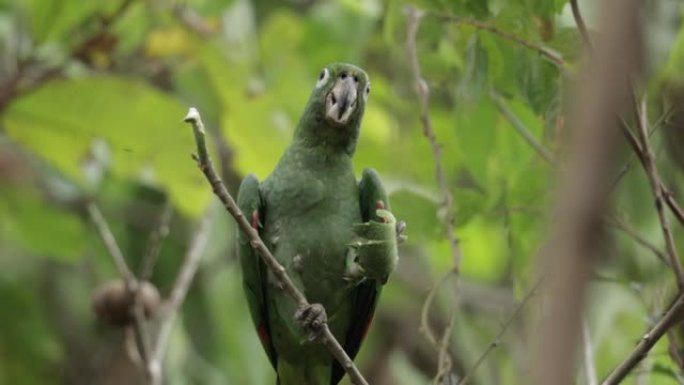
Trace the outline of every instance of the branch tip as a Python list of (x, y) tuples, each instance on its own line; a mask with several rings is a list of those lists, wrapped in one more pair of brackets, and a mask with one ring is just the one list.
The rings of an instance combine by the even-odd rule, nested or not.
[(191, 123), (196, 123), (201, 120), (198, 110), (194, 107), (190, 107), (187, 114), (184, 118), (184, 122)]

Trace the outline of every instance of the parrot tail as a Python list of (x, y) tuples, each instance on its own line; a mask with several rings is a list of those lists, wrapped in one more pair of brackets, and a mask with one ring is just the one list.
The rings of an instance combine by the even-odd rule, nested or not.
[(331, 364), (326, 366), (318, 365), (310, 365), (304, 362), (296, 364), (288, 363), (281, 359), (277, 363), (277, 374), (276, 385), (331, 385)]

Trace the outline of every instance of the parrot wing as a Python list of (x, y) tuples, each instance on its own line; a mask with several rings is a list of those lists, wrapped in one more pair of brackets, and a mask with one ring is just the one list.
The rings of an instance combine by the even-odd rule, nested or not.
[[(365, 279), (350, 293), (352, 301), (351, 322), (346, 334), (346, 339), (342, 344), (347, 354), (354, 359), (370, 327), (379, 296), (383, 285), (376, 279)], [(390, 209), (387, 195), (376, 171), (370, 168), (365, 168), (362, 174), (362, 178), (359, 184), (359, 198), (361, 214), (364, 223), (370, 220), (381, 221), (375, 212), (379, 208)], [(334, 360), (330, 385), (337, 385), (346, 372), (338, 362)]]
[[(243, 232), (239, 231), (238, 240), (239, 246), (238, 251), (243, 277), (243, 286), (252, 319), (260, 340), (274, 369), (277, 369), (277, 355), (272, 341), (265, 298), (267, 270), (266, 266), (255, 250), (251, 247), (249, 239)], [(265, 214), (265, 207), (261, 199), (259, 182), (255, 175), (250, 174), (245, 177), (240, 186), (237, 201), (239, 207), (242, 212), (252, 223), (253, 227), (260, 229), (260, 225)]]

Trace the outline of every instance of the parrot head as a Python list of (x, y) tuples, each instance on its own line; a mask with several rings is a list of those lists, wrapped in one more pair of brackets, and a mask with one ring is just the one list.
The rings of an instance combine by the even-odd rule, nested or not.
[(300, 123), (300, 133), (312, 140), (313, 137), (329, 144), (342, 143), (347, 150), (352, 152), (358, 135), (360, 123), (363, 115), (370, 91), (370, 83), (366, 72), (355, 65), (343, 63), (332, 63), (327, 65), (321, 70), (309, 100), (306, 110)]

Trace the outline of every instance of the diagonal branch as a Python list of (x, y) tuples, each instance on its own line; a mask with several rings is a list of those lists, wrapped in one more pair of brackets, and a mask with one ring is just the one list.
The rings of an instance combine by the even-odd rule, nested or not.
[(435, 13), (429, 13), (429, 15), (437, 18), (443, 20), (459, 24), (467, 25), (478, 29), (487, 31), (502, 38), (513, 42), (523, 46), (529, 49), (537, 52), (553, 63), (562, 70), (564, 70), (566, 63), (560, 54), (545, 46), (534, 43), (514, 34), (500, 29), (490, 24), (473, 19)]
[[(214, 193), (219, 199), (229, 213), (235, 220), (241, 231), (249, 238), (251, 247), (257, 252), (283, 289), (296, 304), (299, 309), (311, 306), (306, 298), (296, 287), (288, 275), (285, 268), (277, 261), (261, 239), (257, 231), (250, 224), (216, 173), (210, 160), (205, 141), (205, 129), (198, 111), (194, 108), (190, 108), (188, 113), (184, 120), (192, 126), (198, 154), (193, 156), (198, 166), (211, 186)], [(329, 329), (326, 322), (321, 327), (321, 335), (320, 340), (346, 371), (355, 385), (368, 385), (367, 382)]]
[(602, 385), (618, 385), (640, 361), (647, 355), (650, 350), (663, 335), (665, 335), (684, 309), (684, 293), (681, 293), (677, 299), (668, 310), (661, 320), (656, 323), (653, 327), (644, 334), (636, 347), (624, 361), (610, 373), (610, 374), (602, 383)]
[(158, 258), (162, 242), (169, 235), (169, 225), (172, 218), (173, 210), (172, 204), (168, 200), (164, 205), (157, 226), (149, 236), (148, 241), (146, 246), (146, 250), (141, 262), (139, 276), (141, 280), (148, 280), (152, 275), (156, 262)]
[[(143, 363), (147, 366), (149, 362), (150, 353), (149, 342), (149, 334), (145, 323), (143, 307), (139, 293), (140, 286), (137, 279), (128, 266), (125, 260), (122, 252), (102, 213), (94, 202), (89, 202), (86, 207), (89, 217), (97, 229), (100, 236), (108, 252), (112, 258), (125, 284), (127, 292), (133, 299), (133, 305), (130, 310), (133, 316), (133, 329), (137, 348)], [(147, 376), (152, 378), (152, 372), (146, 371)]]
[(549, 150), (545, 148), (527, 128), (521, 120), (513, 113), (500, 95), (492, 89), (489, 93), (489, 95), (499, 111), (509, 122), (512, 126), (533, 149), (546, 161), (553, 166), (555, 162), (554, 157)]
[(208, 241), (211, 228), (211, 215), (207, 213), (202, 219), (199, 226), (193, 236), (189, 247), (166, 304), (163, 316), (157, 337), (148, 362), (148, 370), (152, 376), (151, 385), (160, 385), (162, 382), (162, 372), (161, 368), (167, 348), (169, 336), (172, 330), (173, 323), (185, 298), (198, 267), (201, 255), (205, 251)]
[(524, 307), (535, 294), (537, 290), (543, 281), (543, 275), (526, 294), (516, 306), (511, 314), (501, 327), (498, 333), (479, 357), (478, 357), (473, 365), (466, 373), (457, 385), (466, 385), (476, 371), (486, 358), (495, 348), (499, 346), (504, 335), (513, 322), (519, 315)]

